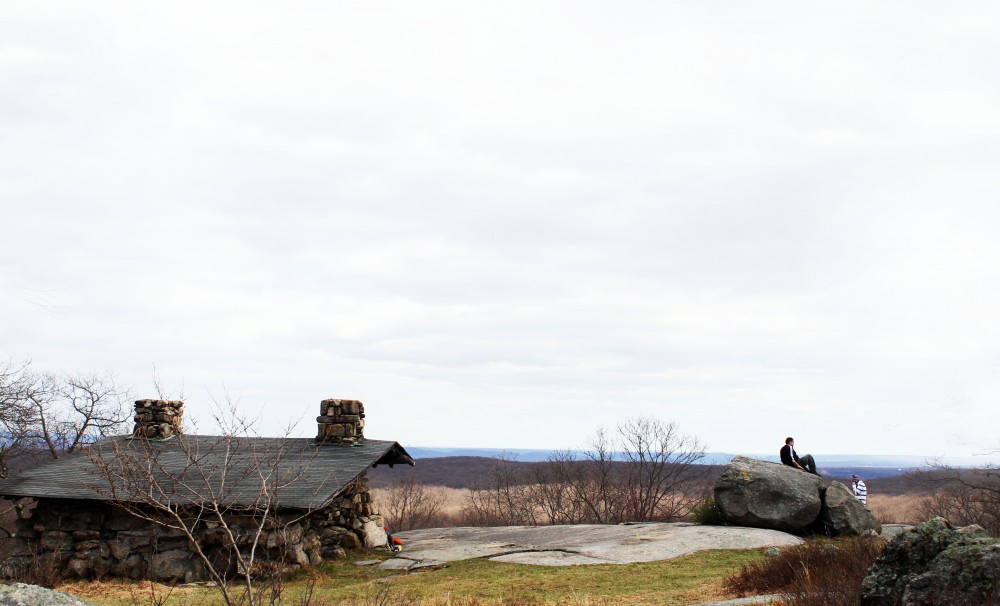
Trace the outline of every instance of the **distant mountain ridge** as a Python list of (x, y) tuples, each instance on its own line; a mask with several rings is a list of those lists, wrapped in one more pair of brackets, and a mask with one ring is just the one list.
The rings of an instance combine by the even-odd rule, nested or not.
[[(813, 453), (820, 466), (825, 468), (876, 469), (895, 469), (900, 472), (928, 467), (931, 457), (904, 455), (825, 454)], [(526, 462), (544, 461), (557, 450), (533, 449), (506, 449), (405, 446), (406, 450), (416, 458), (465, 457), (485, 457), (492, 458), (505, 454), (513, 456), (519, 461)], [(709, 452), (700, 463), (708, 465), (723, 465), (739, 454), (765, 460), (778, 461), (777, 449), (773, 454)], [(976, 467), (1000, 462), (1000, 458), (995, 457), (942, 457), (942, 462), (949, 465), (961, 467)]]

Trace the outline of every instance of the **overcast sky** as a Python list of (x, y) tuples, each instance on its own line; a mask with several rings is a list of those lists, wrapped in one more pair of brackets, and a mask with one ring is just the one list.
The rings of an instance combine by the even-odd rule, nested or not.
[(773, 452), (791, 434), (800, 452), (968, 456), (1000, 445), (1000, 6), (994, 3), (706, 2), (531, 2), (192, 3), (8, 2), (0, 10), (0, 355), (32, 360), (38, 370), (112, 372), (140, 396), (151, 397), (154, 365), (165, 388), (184, 391), (190, 415), (207, 423), (211, 400), (227, 394), (261, 417), (265, 434), (299, 418), (298, 434), (311, 436), (323, 397), (360, 398), (368, 410), (367, 436), (423, 446), (560, 448), (579, 445), (599, 426), (640, 414), (674, 421), (718, 452)]

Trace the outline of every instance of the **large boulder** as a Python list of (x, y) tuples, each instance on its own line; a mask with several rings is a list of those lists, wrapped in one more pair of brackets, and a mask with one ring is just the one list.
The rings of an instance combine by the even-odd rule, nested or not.
[(876, 533), (881, 533), (881, 526), (871, 511), (859, 502), (848, 487), (838, 482), (832, 482), (826, 489), (823, 495), (823, 503), (820, 515), (820, 519), (829, 533), (840, 536), (860, 536), (870, 529)]
[(821, 513), (824, 485), (820, 477), (788, 466), (741, 456), (737, 456), (726, 466), (714, 489), (715, 501), (729, 523), (736, 525), (772, 529), (795, 533), (804, 533), (815, 523)]
[(891, 541), (871, 566), (862, 584), (861, 606), (986, 606), (1000, 603), (1000, 541), (991, 537), (979, 526), (955, 528), (942, 518), (935, 518), (900, 534)]

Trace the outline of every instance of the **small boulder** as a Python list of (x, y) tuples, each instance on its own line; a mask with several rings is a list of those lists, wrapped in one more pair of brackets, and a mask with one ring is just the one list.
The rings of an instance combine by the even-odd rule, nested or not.
[(726, 466), (714, 489), (716, 504), (729, 523), (736, 525), (770, 529), (802, 534), (816, 521), (821, 512), (823, 483), (820, 477), (785, 465), (738, 456)]
[(862, 584), (861, 606), (910, 606), (923, 605), (948, 606), (985, 606), (995, 604), (1000, 597), (1000, 541), (992, 538), (979, 527), (954, 528), (943, 518), (935, 518), (900, 534), (891, 541), (871, 566)]
[(870, 531), (878, 534), (881, 530), (881, 526), (871, 511), (859, 502), (849, 489), (844, 484), (837, 482), (832, 482), (826, 489), (823, 499), (823, 504), (820, 516), (826, 530), (836, 536), (858, 536)]

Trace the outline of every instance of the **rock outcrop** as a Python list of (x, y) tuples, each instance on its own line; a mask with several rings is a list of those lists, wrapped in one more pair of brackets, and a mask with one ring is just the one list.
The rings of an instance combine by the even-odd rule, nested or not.
[(889, 543), (870, 568), (862, 586), (861, 606), (983, 606), (1000, 604), (1000, 540), (992, 538), (979, 526), (955, 528), (942, 518), (935, 518), (900, 534)]
[(0, 585), (0, 606), (92, 606), (87, 602), (71, 595), (38, 586), (21, 583), (16, 583), (9, 585)]
[(823, 532), (834, 535), (860, 535), (869, 530), (879, 531), (880, 527), (873, 514), (857, 501), (846, 486), (835, 482), (828, 488), (820, 477), (784, 465), (738, 456), (725, 467), (714, 491), (716, 504), (728, 522), (737, 525), (778, 530), (800, 534), (811, 532)]

